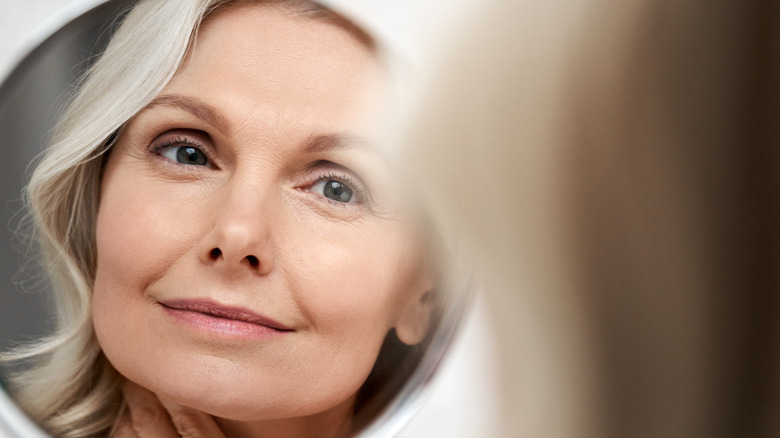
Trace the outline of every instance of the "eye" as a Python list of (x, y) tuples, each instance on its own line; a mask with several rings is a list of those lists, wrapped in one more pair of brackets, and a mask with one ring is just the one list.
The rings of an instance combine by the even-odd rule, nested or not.
[(201, 135), (195, 132), (170, 132), (163, 135), (156, 140), (151, 146), (150, 151), (173, 162), (191, 166), (197, 166), (212, 167), (211, 161), (202, 142)]
[(186, 145), (184, 146), (175, 146), (167, 147), (160, 152), (160, 155), (173, 161), (188, 165), (201, 166), (205, 166), (209, 164), (209, 160), (204, 152), (198, 148), (193, 146)]
[(352, 188), (340, 181), (332, 179), (322, 179), (310, 187), (309, 191), (313, 193), (319, 194), (331, 200), (342, 203), (351, 203), (355, 198)]

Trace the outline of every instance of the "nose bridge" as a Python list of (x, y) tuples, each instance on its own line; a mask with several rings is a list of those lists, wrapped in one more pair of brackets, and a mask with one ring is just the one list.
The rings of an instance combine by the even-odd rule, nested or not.
[(249, 175), (247, 171), (243, 175), (236, 172), (235, 176), (229, 179), (225, 184), (219, 194), (222, 198), (223, 209), (223, 219), (239, 221), (244, 220), (263, 219), (265, 215), (262, 214), (270, 200), (271, 194), (268, 185), (255, 176)]
[(274, 255), (272, 234), (273, 210), (272, 206), (274, 195), (267, 184), (255, 177), (237, 172), (214, 195), (218, 197), (212, 230), (204, 240), (200, 252), (203, 259), (208, 262), (223, 265), (231, 270), (240, 267), (258, 270), (262, 273), (268, 272), (272, 268)]

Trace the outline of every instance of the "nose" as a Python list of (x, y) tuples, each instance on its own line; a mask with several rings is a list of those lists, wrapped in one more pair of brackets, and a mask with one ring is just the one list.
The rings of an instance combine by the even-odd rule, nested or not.
[(272, 220), (272, 200), (267, 196), (258, 196), (259, 192), (248, 187), (242, 187), (239, 182), (213, 194), (216, 202), (212, 203), (213, 209), (212, 215), (213, 219), (212, 226), (206, 233), (198, 248), (199, 255), (202, 262), (232, 275), (248, 272), (258, 275), (266, 275), (273, 270), (275, 254), (270, 227)]

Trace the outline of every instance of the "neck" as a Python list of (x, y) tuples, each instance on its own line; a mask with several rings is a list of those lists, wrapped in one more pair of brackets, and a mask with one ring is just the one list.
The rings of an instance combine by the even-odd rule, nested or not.
[(227, 438), (347, 438), (352, 431), (353, 401), (348, 402), (327, 411), (309, 416), (257, 421), (239, 421), (222, 418), (214, 418)]

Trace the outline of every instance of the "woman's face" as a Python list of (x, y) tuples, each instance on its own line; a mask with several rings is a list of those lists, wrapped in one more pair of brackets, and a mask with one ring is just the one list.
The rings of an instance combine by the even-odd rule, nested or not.
[(372, 51), (343, 29), (326, 22), (256, 5), (224, 9), (207, 18), (185, 66), (150, 105), (129, 122), (111, 153), (103, 178), (97, 229), (98, 262), (94, 290), (94, 322), (99, 342), (109, 360), (121, 374), (168, 400), (232, 420), (259, 421), (332, 413), (349, 414), (355, 394), (371, 369), (387, 331), (396, 327), (402, 340), (413, 345), (424, 337), (427, 323), (422, 296), (430, 287), (417, 233), (399, 207), (405, 194), (369, 137), (385, 79)]

